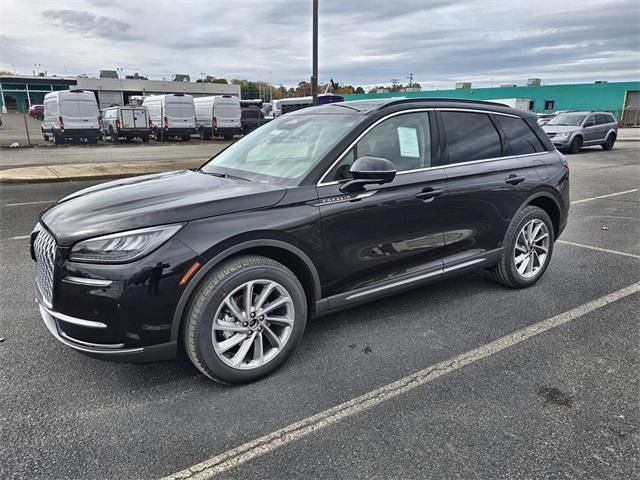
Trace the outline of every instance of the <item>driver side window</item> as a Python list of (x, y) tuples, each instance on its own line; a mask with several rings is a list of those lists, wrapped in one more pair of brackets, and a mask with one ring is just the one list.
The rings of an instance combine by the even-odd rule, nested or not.
[(331, 171), (325, 181), (332, 181), (343, 180), (351, 178), (350, 170), (351, 166), (356, 159), (365, 156), (381, 157), (391, 161), (395, 166), (398, 172), (431, 167), (431, 139), (428, 112), (418, 112), (398, 115), (383, 121), (366, 134), (342, 159)]

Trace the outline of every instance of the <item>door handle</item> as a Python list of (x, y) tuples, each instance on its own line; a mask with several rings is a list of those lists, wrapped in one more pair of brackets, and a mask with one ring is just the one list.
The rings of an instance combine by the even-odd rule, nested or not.
[(415, 195), (415, 198), (420, 199), (426, 202), (429, 202), (433, 200), (444, 193), (444, 190), (440, 189), (434, 189), (430, 187), (424, 189), (420, 192)]
[(517, 185), (522, 182), (526, 180), (526, 177), (521, 176), (517, 176), (512, 174), (506, 180), (505, 178), (505, 183), (513, 185)]

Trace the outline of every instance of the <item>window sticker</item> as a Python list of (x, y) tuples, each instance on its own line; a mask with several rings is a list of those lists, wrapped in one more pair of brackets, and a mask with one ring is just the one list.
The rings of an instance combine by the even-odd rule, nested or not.
[(400, 156), (404, 157), (419, 158), (420, 156), (419, 150), (418, 133), (416, 128), (404, 127), (397, 127), (397, 131), (400, 150)]

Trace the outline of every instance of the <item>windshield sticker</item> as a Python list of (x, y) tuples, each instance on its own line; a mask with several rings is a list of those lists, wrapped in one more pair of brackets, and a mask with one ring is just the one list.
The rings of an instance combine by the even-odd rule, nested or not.
[(418, 135), (417, 129), (406, 127), (397, 127), (397, 131), (400, 148), (400, 156), (405, 157), (420, 158), (419, 150)]

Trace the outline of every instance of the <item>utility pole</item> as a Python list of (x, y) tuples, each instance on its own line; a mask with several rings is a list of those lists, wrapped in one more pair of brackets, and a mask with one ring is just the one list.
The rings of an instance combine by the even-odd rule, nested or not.
[(413, 73), (409, 73), (407, 77), (409, 81), (408, 86), (408, 87), (412, 87), (412, 82), (414, 75)]
[(392, 85), (392, 91), (395, 91), (397, 88), (399, 81), (399, 79), (391, 79)]
[(312, 36), (312, 69), (311, 84), (312, 104), (317, 106), (318, 86), (318, 0), (312, 0), (313, 17)]

